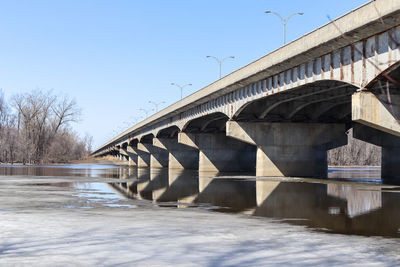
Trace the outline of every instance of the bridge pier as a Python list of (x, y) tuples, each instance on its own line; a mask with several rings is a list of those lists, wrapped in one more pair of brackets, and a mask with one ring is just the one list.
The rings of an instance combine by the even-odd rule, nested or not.
[(129, 158), (129, 163), (134, 166), (137, 166), (138, 162), (138, 155), (136, 149), (137, 151), (137, 149), (133, 147), (128, 145), (126, 151), (127, 154)]
[(323, 178), (327, 176), (327, 150), (343, 145), (347, 144), (347, 138), (344, 124), (314, 124), (296, 123), (242, 122), (228, 121), (226, 129), (227, 135), (253, 145), (257, 146), (257, 153), (256, 176), (262, 176), (285, 177), (290, 176)]
[(137, 151), (138, 161), (137, 165), (139, 168), (143, 168), (150, 167), (150, 153), (148, 147), (152, 146), (150, 145), (152, 144), (138, 143), (137, 146)]
[(134, 165), (135, 167), (137, 164), (137, 154), (134, 150), (134, 148), (130, 146), (128, 146), (120, 149), (120, 152), (122, 156), (122, 160), (124, 161), (128, 161), (130, 165)]
[(386, 133), (400, 137), (400, 125), (399, 121), (400, 117), (400, 95), (396, 91), (390, 95), (390, 102), (387, 94), (375, 94), (369, 91), (361, 91), (353, 94), (352, 97), (352, 119), (353, 121), (370, 127)]
[(199, 150), (199, 172), (219, 172), (242, 171), (249, 171), (254, 170), (256, 157), (255, 149), (247, 144), (226, 136), (224, 133), (201, 133), (197, 134), (189, 133), (178, 133), (178, 142), (185, 145), (195, 148)]
[(182, 144), (178, 143), (178, 137), (174, 138), (153, 138), (153, 146), (164, 150), (169, 153), (168, 158), (168, 165), (169, 169), (197, 169), (199, 165), (199, 154), (198, 150), (192, 147)]
[(395, 136), (391, 134), (363, 125), (354, 122), (353, 129), (353, 137), (360, 140), (382, 147), (381, 164), (381, 176), (383, 181), (390, 182), (400, 182), (400, 137)]
[(127, 161), (127, 154), (124, 153), (123, 149), (120, 149), (119, 156), (119, 160), (123, 161)]
[(400, 96), (396, 90), (392, 90), (392, 92), (389, 96), (385, 93), (374, 93), (365, 89), (352, 95), (352, 120), (355, 122), (353, 126), (353, 136), (358, 139), (382, 147), (381, 166), (381, 172), (382, 180), (390, 182), (400, 182), (400, 124), (399, 120), (400, 116)]
[(139, 160), (138, 159), (139, 164), (138, 167), (144, 167), (159, 168), (168, 167), (168, 151), (165, 150), (158, 147), (154, 147), (152, 143), (143, 143), (139, 142), (138, 145), (138, 151), (140, 151), (140, 156), (138, 152)]

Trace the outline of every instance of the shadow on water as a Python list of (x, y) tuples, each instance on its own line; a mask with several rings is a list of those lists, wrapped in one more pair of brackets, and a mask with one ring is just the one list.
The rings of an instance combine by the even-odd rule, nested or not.
[[(118, 182), (108, 184), (114, 191), (106, 190), (101, 186), (90, 187), (94, 195), (98, 191), (107, 191), (107, 194), (98, 194), (89, 197), (97, 199), (102, 197), (112, 199), (112, 192), (129, 199), (129, 201), (146, 200), (162, 207), (191, 208), (271, 218), (277, 223), (286, 223), (305, 226), (316, 231), (322, 231), (331, 233), (350, 234), (372, 236), (400, 237), (400, 186), (382, 185), (379, 178), (379, 168), (330, 168), (329, 173), (329, 179), (322, 180), (314, 179), (284, 178), (258, 178), (240, 175), (236, 176), (218, 176), (214, 173), (200, 173), (188, 170), (150, 169), (146, 168), (119, 167), (103, 165), (93, 165), (87, 166), (77, 165), (72, 167), (68, 166), (17, 167), (0, 167), (0, 174), (4, 175), (75, 176), (105, 178), (118, 178)], [(92, 183), (81, 184), (67, 183), (49, 184), (41, 185), (62, 186), (73, 186), (77, 188), (82, 188)]]

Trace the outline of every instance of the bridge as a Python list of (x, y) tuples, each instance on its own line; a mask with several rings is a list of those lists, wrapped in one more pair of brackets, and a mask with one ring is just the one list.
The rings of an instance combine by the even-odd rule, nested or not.
[(131, 127), (94, 151), (93, 156), (113, 155), (139, 167), (182, 169), (195, 169), (216, 172), (256, 170), (256, 176), (272, 176), (325, 177), (327, 173), (327, 150), (347, 144), (347, 131), (352, 127), (353, 137), (382, 147), (382, 177), (386, 179), (398, 178), (400, 174), (400, 16), (400, 2), (396, 0), (377, 0), (364, 5), (239, 69)]

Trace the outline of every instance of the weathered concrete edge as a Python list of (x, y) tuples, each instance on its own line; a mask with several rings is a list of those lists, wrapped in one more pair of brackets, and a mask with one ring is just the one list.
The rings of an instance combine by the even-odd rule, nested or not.
[[(377, 0), (365, 4), (320, 27), (301, 37), (247, 65), (235, 71), (179, 101), (171, 105), (157, 113), (128, 129), (108, 142), (96, 149), (93, 153), (94, 154), (111, 144), (151, 123), (155, 123), (162, 119), (167, 115), (171, 116), (179, 112), (183, 112), (185, 107), (190, 108), (192, 103), (200, 104), (198, 101), (205, 98), (211, 94), (219, 92), (223, 93), (236, 85), (242, 86), (246, 84), (245, 80), (275, 66), (281, 65), (286, 61), (305, 54), (309, 51), (326, 44), (330, 44), (330, 49), (336, 49), (345, 46), (336, 40), (342, 38), (342, 34), (348, 34), (366, 25), (377, 21), (381, 18), (400, 12), (400, 1), (396, 0)], [(350, 38), (354, 42), (363, 39), (374, 33), (367, 35), (359, 35)], [(271, 75), (278, 73), (283, 70), (276, 69)], [(391, 24), (387, 28), (393, 27)], [(322, 51), (321, 55), (325, 54)]]

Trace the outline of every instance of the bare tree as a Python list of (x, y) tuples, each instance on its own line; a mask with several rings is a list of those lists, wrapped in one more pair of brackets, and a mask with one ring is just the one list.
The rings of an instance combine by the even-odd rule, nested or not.
[(12, 103), (17, 112), (18, 124), (18, 130), (21, 140), (24, 144), (23, 152), (26, 156), (23, 161), (39, 163), (48, 158), (49, 149), (52, 145), (62, 134), (58, 135), (59, 132), (62, 131), (73, 122), (77, 122), (81, 112), (77, 105), (75, 100), (72, 100), (65, 96), (60, 98), (56, 96), (50, 91), (44, 92), (40, 90), (35, 90), (27, 94), (17, 94), (12, 97)]

